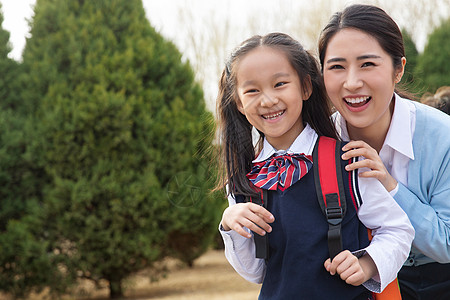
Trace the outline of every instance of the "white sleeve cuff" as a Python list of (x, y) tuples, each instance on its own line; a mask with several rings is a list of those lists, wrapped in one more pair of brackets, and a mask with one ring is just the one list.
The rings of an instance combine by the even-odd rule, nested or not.
[(388, 193), (392, 196), (390, 197), (394, 197), (397, 193), (399, 189), (399, 184), (397, 183), (396, 187)]
[[(380, 278), (378, 272), (377, 272), (375, 276), (370, 279), (362, 284), (365, 288), (372, 292), (379, 293), (381, 292), (381, 285)], [(359, 258), (363, 256), (363, 255), (367, 253), (366, 249), (362, 249), (352, 252), (352, 254)]]
[[(233, 230), (228, 231), (224, 231), (222, 226), (219, 226), (219, 230), (223, 239), (225, 246), (225, 256), (234, 269), (245, 279), (248, 281), (259, 284), (263, 282), (266, 268), (264, 259), (259, 259), (255, 257), (255, 247), (253, 238), (245, 238)], [(250, 229), (245, 228), (249, 233)]]

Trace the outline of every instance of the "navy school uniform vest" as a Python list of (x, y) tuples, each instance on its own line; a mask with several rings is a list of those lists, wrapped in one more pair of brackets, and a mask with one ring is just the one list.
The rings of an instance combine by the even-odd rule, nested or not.
[[(266, 263), (267, 267), (260, 294), (258, 299), (319, 299), (347, 300), (354, 299), (371, 299), (371, 293), (362, 286), (353, 286), (346, 283), (337, 276), (330, 275), (325, 269), (323, 264), (329, 257), (327, 237), (328, 225), (325, 217), (321, 210), (317, 197), (314, 181), (314, 173), (311, 169), (303, 178), (284, 191), (269, 191), (268, 210), (275, 216), (275, 221), (271, 224), (272, 232), (268, 234), (269, 242), (269, 258)], [(359, 221), (353, 200), (355, 191), (351, 190), (349, 174), (344, 168), (348, 161), (341, 161), (347, 204), (347, 211), (344, 217), (341, 230), (342, 234), (343, 249), (354, 251), (364, 248), (369, 244), (368, 234), (365, 226)], [(244, 198), (237, 196), (236, 202), (245, 202)]]

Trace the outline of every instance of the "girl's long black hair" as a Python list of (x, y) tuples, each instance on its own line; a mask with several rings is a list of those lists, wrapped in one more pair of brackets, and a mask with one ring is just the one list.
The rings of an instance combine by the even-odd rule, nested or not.
[(310, 98), (303, 103), (302, 116), (303, 121), (308, 124), (320, 135), (337, 138), (337, 134), (331, 118), (331, 107), (326, 92), (318, 63), (314, 57), (302, 47), (300, 43), (286, 34), (280, 33), (271, 33), (264, 36), (256, 35), (245, 41), (232, 53), (222, 73), (219, 83), (219, 92), (217, 100), (219, 138), (220, 148), (220, 159), (222, 172), (219, 183), (219, 188), (228, 185), (229, 191), (236, 195), (257, 196), (256, 190), (245, 175), (251, 171), (252, 163), (256, 156), (256, 152), (261, 150), (264, 134), (259, 131), (259, 138), (255, 146), (253, 145), (252, 126), (237, 107), (238, 97), (236, 89), (236, 66), (241, 58), (254, 49), (262, 46), (274, 48), (283, 51), (291, 64), (297, 72), (303, 88), (311, 84), (312, 90)]

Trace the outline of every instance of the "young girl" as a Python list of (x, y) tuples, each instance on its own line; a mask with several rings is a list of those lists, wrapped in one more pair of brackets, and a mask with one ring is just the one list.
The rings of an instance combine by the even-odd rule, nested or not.
[(400, 290), (404, 299), (450, 299), (450, 140), (448, 136), (450, 129), (450, 118), (442, 112), (406, 98), (396, 91), (396, 86), (401, 80), (406, 62), (401, 32), (395, 22), (380, 8), (366, 5), (353, 5), (334, 15), (322, 32), (319, 43), (319, 52), (327, 93), (338, 112), (335, 116), (335, 122), (342, 140), (355, 140), (345, 145), (343, 159), (362, 156), (366, 159), (346, 166), (349, 171), (364, 167), (369, 168), (364, 172), (360, 172), (360, 176), (366, 178), (377, 178), (391, 194), (409, 217), (416, 233), (411, 252), (399, 274)]
[[(327, 235), (328, 225), (319, 205), (314, 184), (314, 172), (309, 172), (312, 163), (311, 155), (319, 135), (336, 138), (336, 134), (330, 118), (330, 111), (317, 62), (299, 43), (285, 34), (273, 33), (265, 36), (255, 36), (247, 40), (233, 52), (222, 74), (218, 102), (218, 113), (223, 157), (226, 173), (224, 181), (229, 191), (229, 207), (224, 211), (220, 229), (225, 245), (225, 255), (230, 263), (240, 275), (251, 282), (262, 283), (259, 299), (371, 299), (371, 291), (379, 292), (395, 278), (409, 251), (414, 232), (406, 215), (379, 182), (372, 178), (360, 178), (358, 188), (364, 201), (357, 212), (349, 201), (342, 225), (343, 251), (330, 260), (328, 253)], [(260, 197), (257, 189), (249, 178), (253, 178), (262, 164), (271, 163), (274, 156), (279, 160), (275, 163), (288, 168), (290, 163), (303, 166), (296, 181), (288, 181), (281, 175), (270, 186), (262, 185), (262, 189), (269, 189), (267, 208), (245, 201), (245, 197)], [(256, 258), (253, 232), (259, 235), (268, 234), (269, 256), (267, 260)], [(258, 131), (260, 139), (255, 148), (252, 142), (252, 127)], [(373, 238), (369, 245), (366, 227), (373, 229)], [(343, 177), (349, 186), (348, 175)]]

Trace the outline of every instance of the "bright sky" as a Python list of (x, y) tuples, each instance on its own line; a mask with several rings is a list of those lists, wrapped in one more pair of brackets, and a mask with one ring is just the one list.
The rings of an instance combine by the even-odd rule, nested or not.
[(32, 6), (35, 2), (35, 0), (0, 0), (4, 17), (3, 28), (10, 32), (10, 41), (14, 50), (10, 53), (10, 57), (17, 59), (21, 57), (22, 50), (25, 44), (25, 38), (29, 31), (28, 24), (26, 20), (32, 16), (33, 12)]
[[(426, 31), (432, 28), (419, 22), (411, 23), (411, 19), (417, 18), (417, 11), (425, 16), (432, 14), (432, 18), (439, 19), (439, 14), (449, 17), (448, 8), (450, 4), (445, 4), (447, 0), (398, 0), (394, 1), (388, 0), (168, 0), (142, 0), (148, 18), (152, 26), (165, 37), (175, 42), (184, 56), (195, 62), (196, 58), (192, 52), (192, 40), (186, 32), (190, 30), (217, 36), (222, 40), (223, 30), (232, 30), (226, 45), (222, 46), (224, 53), (228, 53), (243, 40), (256, 33), (261, 34), (276, 31), (282, 31), (290, 34), (295, 38), (300, 40), (307, 49), (314, 49), (315, 45), (308, 45), (308, 39), (291, 31), (295, 26), (297, 32), (302, 33), (313, 30), (318, 35), (322, 25), (317, 19), (322, 14), (327, 15), (325, 22), (332, 13), (342, 9), (350, 3), (386, 4), (381, 6), (394, 18), (400, 27), (412, 28), (419, 51), (423, 50), (426, 39)], [(10, 32), (10, 41), (13, 49), (9, 56), (17, 60), (21, 59), (23, 49), (29, 34), (28, 20), (32, 18), (34, 5), (36, 0), (0, 0), (4, 17), (3, 28)], [(215, 98), (217, 85), (217, 70), (210, 70), (214, 64), (213, 57), (207, 59), (204, 68), (196, 74), (205, 74), (198, 79), (202, 81), (206, 93), (207, 103), (213, 104)], [(195, 42), (200, 49), (206, 48), (204, 35), (195, 33)], [(204, 53), (200, 59), (206, 60), (205, 55), (214, 55), (221, 61), (221, 54), (208, 54)], [(256, 28), (249, 28), (249, 21), (253, 21)], [(428, 1), (441, 4), (429, 6)], [(416, 14), (410, 15), (414, 10)], [(416, 24), (420, 26), (410, 26)]]
[[(29, 20), (33, 15), (33, 7), (36, 1), (37, 0), (0, 0), (4, 17), (3, 28), (10, 32), (10, 39), (13, 49), (9, 56), (15, 59), (20, 59), (22, 51), (26, 42), (25, 38), (29, 36), (29, 28), (27, 20)], [(165, 1), (143, 0), (144, 5), (146, 8), (148, 16), (152, 19), (154, 19), (155, 26), (169, 34), (173, 32), (173, 28), (176, 20), (174, 14), (170, 14), (171, 11), (176, 11), (177, 6), (184, 1), (177, 0)]]
[[(156, 0), (142, 0), (148, 17), (153, 26), (169, 39), (175, 40), (180, 33), (184, 28), (178, 29), (180, 13), (184, 8), (189, 8), (188, 13), (195, 14), (196, 20), (201, 20), (207, 18), (207, 14), (216, 16), (220, 15), (227, 16), (231, 19), (234, 24), (242, 23), (243, 25), (250, 18), (263, 18), (277, 13), (277, 9), (287, 8), (294, 12), (296, 8), (302, 7), (301, 11), (308, 13), (305, 7), (321, 5), (326, 5), (329, 10), (331, 6), (333, 11), (340, 10), (347, 4), (356, 2), (363, 3), (379, 3), (383, 1), (371, 0), (326, 0), (310, 2), (311, 0), (223, 0), (172, 0), (168, 1)], [(33, 13), (33, 6), (36, 0), (1, 0), (4, 18), (3, 28), (9, 31), (11, 35), (10, 40), (14, 49), (10, 54), (11, 58), (20, 59), (22, 50), (25, 44), (25, 39), (28, 35), (29, 30), (27, 20), (31, 18)], [(399, 8), (392, 15), (401, 26), (403, 14), (399, 15), (397, 11), (402, 12), (409, 0), (397, 0)], [(284, 22), (300, 20), (302, 16), (296, 16), (288, 20), (284, 20)], [(418, 48), (423, 48), (421, 41), (424, 37), (420, 37)], [(219, 27), (222, 20), (217, 20)]]
[[(175, 40), (180, 33), (179, 20), (180, 11), (184, 8), (188, 7), (197, 20), (201, 20), (207, 17), (206, 15), (211, 13), (232, 16), (232, 21), (236, 24), (240, 23), (244, 24), (248, 17), (260, 15), (264, 11), (271, 11), (279, 6), (285, 6), (294, 7), (306, 1), (284, 0), (278, 2), (271, 0), (247, 0), (243, 1), (239, 0), (172, 0), (168, 1), (154, 0), (143, 0), (144, 7), (151, 24), (167, 38)], [(33, 6), (37, 0), (1, 0), (4, 19), (3, 28), (10, 32), (10, 39), (13, 49), (9, 56), (15, 59), (20, 59), (22, 51), (28, 36), (29, 29), (27, 20), (31, 18), (33, 14)]]
[[(214, 17), (219, 15), (226, 16), (235, 24), (241, 23), (245, 25), (249, 18), (262, 18), (278, 14), (276, 9), (294, 11), (300, 7), (303, 14), (308, 14), (307, 8), (320, 5), (325, 6), (332, 11), (341, 10), (345, 5), (356, 2), (372, 4), (390, 2), (390, 0), (313, 0), (243, 0), (172, 0), (168, 1), (156, 0), (142, 0), (148, 17), (153, 26), (169, 39), (175, 40), (185, 28), (178, 28), (180, 13), (185, 7), (187, 13), (194, 15), (197, 20), (206, 19), (208, 14)], [(9, 31), (11, 35), (10, 40), (14, 49), (9, 56), (19, 60), (29, 30), (27, 20), (31, 18), (33, 13), (33, 6), (36, 0), (1, 0), (4, 18), (3, 28)], [(388, 11), (399, 24), (410, 24), (410, 20), (403, 20), (407, 14), (405, 9), (411, 0), (396, 0), (397, 7), (393, 12)], [(283, 23), (300, 21), (303, 17), (295, 14), (295, 17), (283, 20)], [(426, 36), (418, 36), (418, 48), (423, 48), (423, 41)], [(448, 15), (449, 13), (442, 13), (439, 8), (434, 7), (435, 14)], [(225, 18), (217, 20), (218, 27)], [(423, 5), (424, 1), (417, 1)]]

